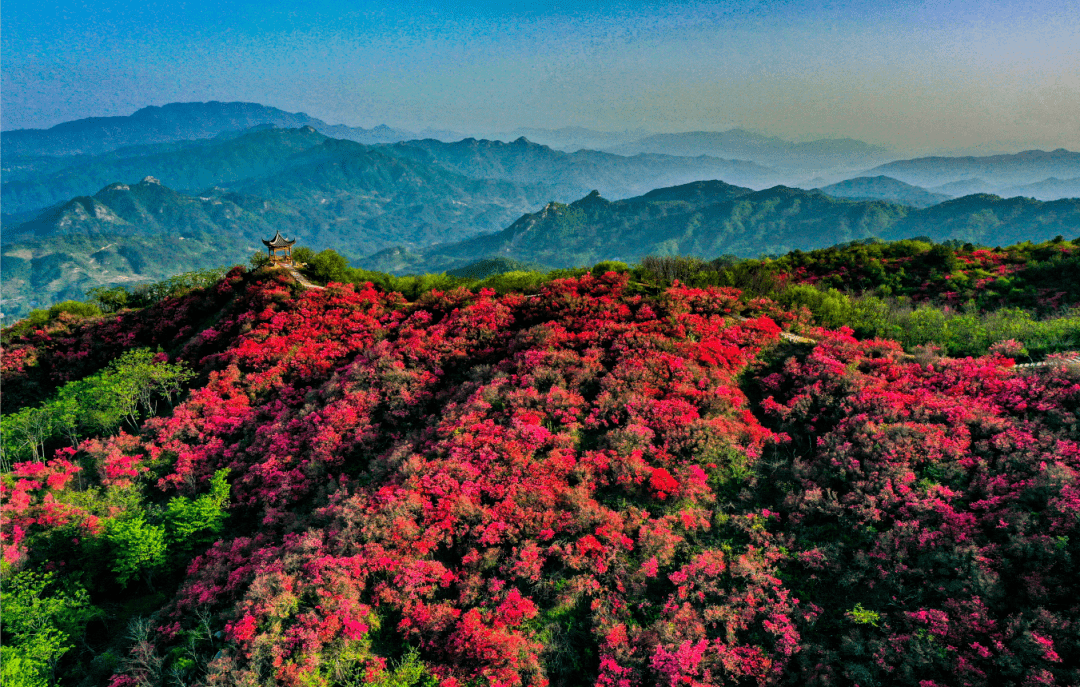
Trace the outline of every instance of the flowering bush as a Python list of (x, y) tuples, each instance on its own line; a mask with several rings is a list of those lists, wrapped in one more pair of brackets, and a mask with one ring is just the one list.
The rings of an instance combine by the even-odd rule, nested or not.
[[(986, 684), (1077, 681), (1075, 574), (1078, 378), (1065, 364), (1039, 375), (1019, 376), (1003, 349), (982, 359), (909, 358), (890, 341), (858, 342), (846, 333), (819, 331), (820, 346), (793, 350), (780, 348), (780, 331), (798, 320), (765, 299), (745, 300), (736, 289), (671, 287), (654, 297), (630, 293), (625, 272), (551, 281), (536, 295), (432, 291), (412, 303), (367, 284), (298, 292), (284, 277), (235, 273), (210, 291), (163, 303), (177, 319), (169, 356), (188, 363), (202, 375), (172, 412), (143, 421), (137, 434), (87, 439), (48, 462), (21, 463), (2, 482), (4, 559), (17, 566), (46, 565), (62, 551), (72, 560), (122, 540), (130, 554), (101, 564), (123, 568), (129, 591), (95, 582), (90, 591), (98, 604), (138, 589), (170, 598), (111, 678), (113, 684), (156, 684), (169, 672), (190, 684), (341, 684), (387, 680), (404, 673), (446, 685), (487, 685)], [(12, 363), (12, 383), (51, 378), (61, 353), (44, 339), (25, 342)], [(154, 308), (82, 326), (106, 331), (125, 318), (141, 322), (112, 354), (158, 340)], [(101, 338), (75, 329), (63, 356), (101, 357)], [(151, 556), (117, 533), (155, 531)], [(177, 523), (203, 523), (189, 537)]]

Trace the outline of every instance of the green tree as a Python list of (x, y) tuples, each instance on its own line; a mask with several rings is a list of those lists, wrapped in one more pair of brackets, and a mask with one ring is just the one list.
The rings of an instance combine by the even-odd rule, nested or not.
[(267, 253), (260, 251), (255, 251), (249, 260), (250, 266), (254, 269), (260, 268), (270, 263), (270, 259)]
[(86, 292), (86, 296), (94, 303), (105, 313), (114, 313), (128, 306), (130, 296), (130, 292), (122, 286), (108, 287), (94, 287)]
[(41, 460), (45, 454), (45, 445), (55, 434), (57, 427), (57, 414), (55, 408), (48, 405), (40, 408), (25, 408), (15, 413), (3, 417), (0, 427), (0, 459), (3, 463), (3, 469), (7, 470), (13, 462), (23, 459)]
[(121, 585), (126, 587), (132, 577), (141, 576), (152, 589), (153, 574), (162, 567), (166, 560), (166, 533), (164, 527), (147, 523), (142, 513), (126, 519), (109, 521), (106, 530), (106, 537), (112, 548), (114, 558), (112, 569)]
[(170, 404), (174, 397), (180, 393), (184, 384), (195, 375), (182, 364), (172, 364), (154, 361), (155, 354), (147, 348), (130, 351), (111, 364), (112, 374), (125, 384), (125, 397), (134, 399), (135, 404), (145, 413), (151, 415), (156, 413), (158, 399), (164, 397)]
[(196, 546), (207, 543), (220, 532), (226, 516), (225, 507), (228, 501), (230, 487), (226, 479), (228, 470), (218, 470), (212, 478), (210, 492), (193, 500), (182, 496), (172, 498), (167, 505), (164, 520), (169, 541), (176, 546), (178, 552), (189, 551)]
[(63, 438), (73, 445), (81, 438), (93, 434), (111, 434), (127, 422), (135, 426), (142, 415), (155, 415), (160, 400), (164, 399), (171, 403), (194, 374), (184, 363), (170, 363), (155, 360), (156, 354), (145, 348), (130, 351), (119, 357), (100, 373), (65, 384), (53, 399), (36, 408), (27, 408), (3, 417), (0, 426), (0, 458), (5, 470), (14, 462), (27, 459), (40, 460), (45, 456), (47, 443)]
[(0, 650), (0, 682), (6, 687), (43, 687), (53, 683), (56, 666), (63, 655), (73, 648), (72, 637), (81, 636), (88, 621), (99, 614), (99, 610), (90, 605), (88, 593), (80, 587), (68, 593), (57, 589), (53, 574), (27, 571), (13, 575), (3, 583), (0, 607), (0, 623), (3, 627), (4, 640)]
[(315, 253), (310, 247), (303, 246), (293, 248), (291, 253), (294, 264), (299, 265), (309, 263), (314, 258)]
[(304, 271), (312, 279), (323, 283), (334, 282), (351, 282), (351, 269), (346, 258), (332, 249), (327, 249), (306, 258), (307, 266)]

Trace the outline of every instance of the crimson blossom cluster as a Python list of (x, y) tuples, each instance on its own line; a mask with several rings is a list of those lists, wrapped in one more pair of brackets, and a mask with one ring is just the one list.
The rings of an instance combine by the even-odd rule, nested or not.
[(655, 296), (632, 294), (618, 273), (552, 281), (537, 295), (433, 291), (413, 303), (366, 285), (302, 291), (284, 275), (233, 271), (214, 289), (84, 326), (62, 353), (42, 331), (5, 351), (5, 380), (46, 380), (54, 360), (109, 358), (126, 347), (163, 344), (203, 374), (172, 412), (147, 419), (134, 431), (83, 441), (46, 462), (19, 464), (4, 483), (4, 558), (20, 566), (70, 570), (125, 512), (116, 505), (97, 505), (86, 494), (137, 494), (144, 504), (198, 498), (223, 469), (231, 486), (227, 525), (214, 542), (181, 559), (168, 582), (139, 581), (138, 592), (168, 598), (152, 613), (153, 626), (109, 681), (111, 687), (157, 684), (171, 666), (199, 685), (385, 684), (411, 647), (429, 677), (444, 687), (472, 685), (911, 685), (1080, 684), (1077, 569), (1080, 375), (1063, 365), (1024, 376), (1002, 355), (963, 360), (907, 356), (895, 343), (855, 341), (847, 332), (817, 331), (818, 346), (784, 344), (779, 335), (796, 320), (768, 300), (742, 300), (737, 289), (672, 287)]

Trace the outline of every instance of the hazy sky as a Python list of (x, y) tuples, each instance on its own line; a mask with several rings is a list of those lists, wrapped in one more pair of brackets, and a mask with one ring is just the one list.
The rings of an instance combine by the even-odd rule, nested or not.
[(972, 148), (995, 151), (1063, 147), (1080, 151), (1080, 17), (1076, 0), (1005, 1), (777, 0), (714, 2), (495, 2), (479, 0), (352, 2), (258, 0), (230, 2), (4, 0), (0, 17), (0, 124), (4, 128), (45, 127), (79, 117), (129, 114), (140, 107), (178, 101), (237, 100), (257, 102), (347, 125), (447, 128), (472, 133), (530, 126), (551, 128), (574, 125), (606, 130), (643, 129), (657, 131), (720, 130), (741, 126), (794, 139), (848, 136), (909, 151)]

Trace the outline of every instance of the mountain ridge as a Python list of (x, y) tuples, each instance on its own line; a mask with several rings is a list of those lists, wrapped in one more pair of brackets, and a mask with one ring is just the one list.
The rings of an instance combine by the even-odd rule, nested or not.
[(829, 195), (857, 200), (886, 200), (916, 207), (927, 207), (948, 200), (954, 196), (941, 193), (934, 193), (924, 188), (908, 184), (884, 175), (873, 177), (858, 177), (821, 187), (820, 190)]
[(886, 175), (910, 184), (930, 188), (973, 178), (977, 178), (999, 187), (1035, 182), (1051, 177), (1068, 178), (1080, 176), (1080, 153), (1059, 148), (1051, 151), (1033, 150), (1022, 151), (1018, 153), (986, 156), (964, 156), (956, 157), (934, 156), (897, 160), (880, 165), (864, 172), (864, 176)]
[(492, 256), (559, 267), (571, 267), (611, 259), (634, 262), (647, 255), (693, 255), (708, 259), (728, 254), (744, 257), (813, 249), (871, 238), (894, 240), (926, 235), (936, 241), (955, 240), (1001, 245), (1074, 233), (1080, 222), (1080, 200), (1039, 201), (1025, 198), (1004, 199), (988, 193), (948, 200), (922, 209), (881, 200), (855, 200), (832, 197), (821, 191), (778, 186), (758, 191), (715, 182), (702, 183), (657, 190), (641, 197), (610, 201), (594, 192), (570, 204), (550, 203), (540, 211), (524, 215), (502, 231), (431, 248), (372, 255), (359, 261), (364, 268), (400, 273), (439, 272)]
[(147, 106), (130, 115), (86, 118), (62, 123), (46, 129), (19, 129), (0, 132), (0, 153), (5, 157), (15, 155), (64, 155), (108, 152), (126, 146), (162, 143), (213, 137), (224, 132), (243, 130), (259, 125), (272, 124), (293, 128), (310, 126), (328, 135), (371, 143), (382, 143), (415, 137), (412, 133), (382, 125), (369, 129), (330, 124), (303, 113), (293, 113), (257, 103), (209, 101), (204, 102), (171, 103), (161, 106)]
[(623, 154), (646, 152), (685, 155), (707, 154), (748, 160), (760, 164), (788, 169), (807, 169), (853, 167), (873, 161), (882, 161), (893, 157), (889, 149), (849, 138), (835, 139), (823, 139), (800, 143), (739, 128), (735, 128), (720, 132), (702, 131), (650, 135), (635, 142), (608, 148), (608, 152)]

